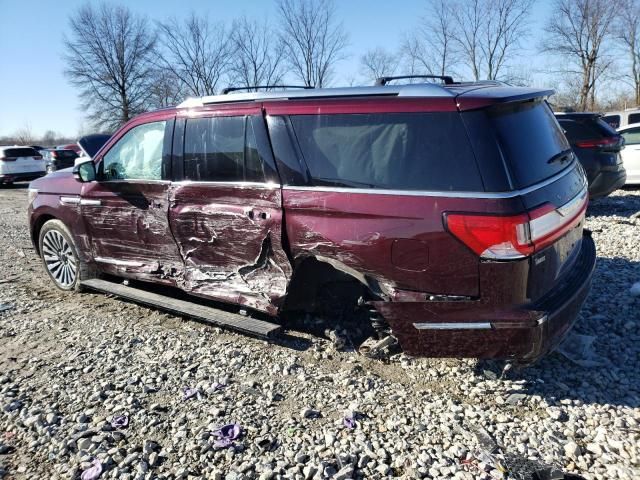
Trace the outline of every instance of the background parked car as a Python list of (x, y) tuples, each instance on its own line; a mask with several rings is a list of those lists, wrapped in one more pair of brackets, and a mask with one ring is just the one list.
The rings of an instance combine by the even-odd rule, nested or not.
[(77, 143), (70, 143), (72, 144), (68, 144), (56, 146), (56, 149), (69, 150), (73, 150), (78, 156), (81, 155), (81, 149)]
[(70, 149), (45, 149), (43, 155), (45, 161), (46, 171), (49, 173), (58, 170), (74, 166), (75, 159), (78, 158), (78, 154), (74, 151)]
[(627, 173), (626, 184), (640, 184), (640, 123), (636, 123), (619, 129), (618, 132), (621, 134), (625, 141), (625, 147), (621, 154), (624, 166)]
[(611, 126), (616, 129), (632, 124), (639, 123), (640, 121), (640, 108), (632, 108), (622, 111), (617, 111), (609, 112), (605, 113), (602, 119)]
[(564, 130), (567, 138), (574, 152), (585, 170), (589, 184), (589, 195), (591, 199), (605, 196), (624, 185), (626, 180), (626, 175), (620, 152), (624, 145), (624, 139), (610, 125), (603, 121), (601, 113), (556, 113), (556, 117)]
[(0, 184), (11, 184), (15, 181), (30, 181), (45, 175), (45, 164), (40, 153), (31, 147), (14, 145), (15, 146), (0, 146)]

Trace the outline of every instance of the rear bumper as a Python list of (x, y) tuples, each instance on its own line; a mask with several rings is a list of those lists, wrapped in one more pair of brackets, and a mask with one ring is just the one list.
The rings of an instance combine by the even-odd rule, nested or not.
[(5, 183), (27, 181), (31, 181), (46, 175), (46, 171), (40, 171), (36, 172), (30, 172), (12, 173), (0, 174), (0, 183)]
[(575, 323), (579, 311), (589, 292), (596, 259), (595, 245), (589, 233), (584, 233), (580, 253), (571, 271), (560, 285), (534, 304), (509, 306), (489, 306), (479, 301), (423, 302), (373, 302), (374, 306), (387, 320), (405, 353), (416, 356), (498, 358), (512, 359), (531, 364), (553, 349), (564, 337)]
[(593, 179), (589, 184), (589, 197), (592, 199), (603, 197), (622, 187), (626, 182), (626, 171), (621, 165), (616, 170), (602, 170), (595, 175)]

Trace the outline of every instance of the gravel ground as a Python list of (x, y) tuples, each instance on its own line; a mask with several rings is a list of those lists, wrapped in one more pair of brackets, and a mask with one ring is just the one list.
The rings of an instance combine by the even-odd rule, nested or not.
[[(67, 295), (53, 288), (28, 241), (25, 217), (26, 189), (0, 189), (0, 304), (12, 306), (0, 315), (0, 478), (77, 478), (98, 461), (103, 471), (101, 478), (135, 479), (166, 478), (296, 478), (500, 478), (495, 459), (512, 468), (509, 478), (532, 478), (526, 472), (544, 463), (592, 479), (640, 479), (640, 297), (631, 295), (631, 286), (640, 280), (640, 216), (640, 190), (624, 190), (591, 205), (587, 222), (595, 237), (599, 255), (593, 290), (581, 314), (575, 340), (595, 338), (591, 353), (581, 354), (581, 366), (556, 353), (525, 370), (510, 370), (500, 379), (501, 363), (470, 360), (414, 359), (398, 354), (388, 362), (374, 361), (352, 352), (338, 352), (330, 341), (297, 331), (294, 338), (274, 345), (96, 294)], [(238, 423), (242, 432), (225, 447), (215, 435), (219, 426)], [(112, 426), (114, 419), (128, 426)]]

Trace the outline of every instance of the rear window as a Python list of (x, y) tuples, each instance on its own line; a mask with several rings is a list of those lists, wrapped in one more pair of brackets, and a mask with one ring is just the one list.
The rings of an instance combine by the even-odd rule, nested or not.
[(78, 155), (72, 150), (56, 150), (56, 157), (60, 159), (69, 159), (76, 158)]
[(35, 149), (26, 147), (19, 147), (17, 148), (9, 148), (4, 150), (4, 156), (8, 158), (26, 157), (41, 156)]
[(567, 166), (567, 162), (555, 161), (549, 161), (559, 154), (570, 149), (566, 138), (555, 117), (544, 101), (529, 102), (503, 105), (486, 110), (486, 114), (496, 134), (502, 154), (508, 165), (516, 188), (523, 188), (533, 185), (558, 173)]
[(581, 118), (558, 118), (558, 122), (564, 130), (568, 141), (573, 144), (580, 141), (605, 138), (603, 137), (617, 136), (618, 134), (611, 126), (600, 118), (601, 117), (592, 117)]
[(341, 187), (411, 190), (482, 191), (483, 187), (469, 140), (459, 113), (435, 113), (338, 114), (332, 115), (308, 115), (290, 116), (291, 122), (311, 178), (312, 185), (329, 185)]

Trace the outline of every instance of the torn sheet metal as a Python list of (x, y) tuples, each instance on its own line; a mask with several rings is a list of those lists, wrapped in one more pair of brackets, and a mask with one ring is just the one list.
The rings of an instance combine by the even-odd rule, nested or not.
[(185, 291), (201, 296), (235, 303), (275, 315), (285, 295), (292, 272), (291, 264), (282, 246), (282, 224), (281, 193), (279, 189), (215, 184), (176, 184), (170, 191), (170, 202), (169, 221), (184, 264), (184, 275), (180, 285)]

